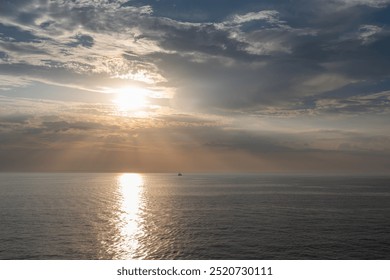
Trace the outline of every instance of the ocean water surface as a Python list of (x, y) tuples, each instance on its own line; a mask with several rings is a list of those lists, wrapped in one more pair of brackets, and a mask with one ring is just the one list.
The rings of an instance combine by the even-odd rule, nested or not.
[(143, 174), (81, 173), (0, 173), (0, 259), (226, 259), (390, 259), (390, 176), (313, 176), (291, 175), (219, 174)]

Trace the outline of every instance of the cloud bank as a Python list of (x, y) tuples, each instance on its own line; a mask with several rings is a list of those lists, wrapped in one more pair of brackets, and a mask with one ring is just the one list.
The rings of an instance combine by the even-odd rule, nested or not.
[[(2, 170), (30, 169), (36, 160), (42, 159), (42, 168), (65, 170), (79, 161), (78, 170), (118, 170), (130, 166), (144, 170), (174, 169), (187, 161), (185, 151), (198, 158), (188, 165), (189, 170), (211, 169), (220, 170), (244, 169), (254, 171), (326, 169), (387, 171), (389, 153), (390, 55), (389, 0), (285, 1), (243, 1), (227, 4), (220, 1), (135, 1), (81, 0), (75, 1), (19, 0), (0, 2), (0, 132), (2, 145), (0, 166)], [(150, 93), (147, 116), (119, 116), (111, 103), (113, 91), (129, 87), (143, 88)], [(109, 162), (94, 165), (96, 154), (98, 150)], [(159, 162), (159, 158), (168, 158), (170, 153), (178, 156), (170, 165)], [(78, 151), (68, 157), (64, 156), (70, 150)], [(29, 160), (20, 160), (23, 154), (28, 154)], [(154, 146), (164, 146), (165, 152), (160, 151)], [(241, 159), (240, 164), (233, 164), (236, 157)], [(127, 157), (119, 156), (125, 150)]]

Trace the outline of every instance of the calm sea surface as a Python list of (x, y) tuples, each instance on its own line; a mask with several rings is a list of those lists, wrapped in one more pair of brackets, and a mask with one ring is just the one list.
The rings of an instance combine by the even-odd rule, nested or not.
[(356, 177), (338, 176), (332, 177), (264, 175), (225, 175), (185, 174), (180, 177), (175, 174), (94, 174), (0, 173), (0, 259), (390, 259), (390, 177)]

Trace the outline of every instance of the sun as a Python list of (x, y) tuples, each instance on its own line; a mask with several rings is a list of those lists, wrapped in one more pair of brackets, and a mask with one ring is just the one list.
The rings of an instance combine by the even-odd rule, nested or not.
[(148, 91), (144, 89), (132, 87), (133, 88), (123, 88), (116, 91), (116, 98), (112, 101), (116, 106), (118, 111), (139, 111), (145, 108), (148, 104), (147, 98), (148, 96)]

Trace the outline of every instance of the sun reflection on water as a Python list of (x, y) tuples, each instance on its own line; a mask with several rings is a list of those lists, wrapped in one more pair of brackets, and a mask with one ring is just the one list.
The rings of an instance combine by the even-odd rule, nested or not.
[(142, 175), (133, 173), (126, 173), (118, 176), (118, 183), (121, 196), (122, 196), (120, 222), (119, 228), (120, 232), (120, 242), (118, 250), (118, 259), (130, 259), (138, 257), (136, 253), (140, 245), (139, 242), (139, 238), (143, 236), (142, 221), (142, 213), (144, 205), (144, 180)]

